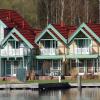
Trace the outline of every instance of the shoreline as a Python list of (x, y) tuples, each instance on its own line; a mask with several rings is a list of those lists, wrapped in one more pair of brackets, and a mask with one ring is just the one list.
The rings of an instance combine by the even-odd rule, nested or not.
[[(71, 83), (65, 82), (63, 83), (45, 83), (41, 84), (37, 83), (12, 83), (4, 84), (0, 84), (0, 90), (7, 90), (5, 89), (14, 90), (52, 90), (67, 89), (74, 88), (78, 88), (78, 83)], [(100, 88), (100, 83), (82, 83), (81, 88)]]

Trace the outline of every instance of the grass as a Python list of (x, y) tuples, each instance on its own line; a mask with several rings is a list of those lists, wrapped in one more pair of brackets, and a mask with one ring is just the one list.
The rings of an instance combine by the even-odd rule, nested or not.
[[(48, 83), (58, 83), (60, 81), (56, 80), (34, 80), (30, 81), (30, 80), (25, 82), (30, 83), (41, 83), (39, 84)], [(88, 79), (86, 80), (82, 80), (83, 83), (100, 83), (100, 79)], [(65, 83), (63, 82), (73, 83), (77, 83), (77, 80), (61, 80), (61, 82), (62, 82)]]
[[(38, 83), (42, 84), (47, 83), (58, 83), (60, 81), (56, 80), (29, 80), (25, 82), (28, 83)], [(82, 80), (82, 83), (100, 83), (100, 79), (85, 79), (87, 80)], [(73, 83), (77, 83), (77, 80), (61, 80), (61, 82), (62, 82), (65, 83), (63, 82)], [(5, 81), (0, 80), (0, 84), (14, 83), (18, 83), (19, 82), (15, 82)]]
[(30, 80), (26, 82), (29, 83), (41, 83), (39, 84), (48, 83), (58, 83), (60, 81), (56, 80), (31, 80), (33, 81)]
[(0, 84), (6, 84), (10, 82), (8, 81), (4, 81), (0, 80)]

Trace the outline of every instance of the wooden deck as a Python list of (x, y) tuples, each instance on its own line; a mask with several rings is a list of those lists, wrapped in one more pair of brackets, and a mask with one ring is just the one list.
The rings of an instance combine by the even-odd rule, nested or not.
[(39, 84), (37, 83), (29, 84), (25, 84), (21, 83), (23, 84), (1, 84), (0, 86), (0, 90), (5, 89), (38, 89), (39, 88)]
[[(96, 87), (100, 87), (100, 83), (82, 83), (81, 86), (82, 88), (89, 87), (91, 88)], [(70, 83), (68, 84), (72, 87), (70, 88), (77, 88), (78, 87), (78, 83)]]
[(70, 88), (69, 84), (67, 83), (48, 83), (40, 84), (36, 83), (28, 84), (21, 83), (17, 84), (11, 84), (7, 83), (9, 84), (0, 84), (0, 90), (8, 89), (13, 90), (13, 89), (20, 90), (24, 90), (28, 89), (33, 90), (45, 90), (43, 89), (47, 90), (45, 89), (49, 90), (47, 89), (51, 90), (49, 89), (55, 89), (53, 90), (58, 89), (65, 89)]
[[(36, 83), (28, 84), (23, 83), (17, 84), (11, 84), (7, 83), (9, 84), (0, 84), (0, 90), (8, 89), (12, 90), (16, 89), (14, 90), (28, 90), (26, 89), (35, 90), (43, 90), (46, 89), (44, 90), (48, 89), (46, 90), (54, 89), (52, 90), (59, 89), (63, 89), (74, 88), (78, 88), (78, 83), (54, 83), (40, 84)], [(84, 88), (88, 88), (86, 87), (91, 88), (96, 88), (94, 87), (99, 88), (100, 87), (100, 83), (82, 83), (82, 86), (80, 87)]]

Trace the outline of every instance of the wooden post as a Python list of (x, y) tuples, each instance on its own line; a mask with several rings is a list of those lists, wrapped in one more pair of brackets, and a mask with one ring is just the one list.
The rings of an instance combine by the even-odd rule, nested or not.
[(39, 73), (38, 69), (38, 59), (37, 62), (36, 60), (37, 64), (36, 67), (37, 65), (36, 71), (37, 69), (36, 73), (37, 71), (37, 74), (39, 74), (38, 71)]
[(78, 82), (78, 88), (80, 91), (82, 86), (81, 85), (81, 76), (79, 74), (77, 78)]
[(0, 49), (0, 77), (1, 75), (1, 61), (2, 63), (1, 56), (1, 46)]
[(59, 80), (59, 83), (61, 83), (61, 75), (58, 76)]

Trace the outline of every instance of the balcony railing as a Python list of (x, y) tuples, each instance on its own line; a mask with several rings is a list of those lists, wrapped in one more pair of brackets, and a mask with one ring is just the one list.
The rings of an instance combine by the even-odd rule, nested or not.
[(57, 55), (59, 53), (58, 50), (59, 49), (51, 48), (42, 48), (44, 49), (40, 49), (41, 55)]
[(90, 48), (75, 48), (75, 54), (90, 54)]
[(28, 54), (27, 49), (23, 48), (18, 48), (20, 49), (1, 49), (0, 55), (4, 57), (8, 57), (19, 56), (23, 56)]

